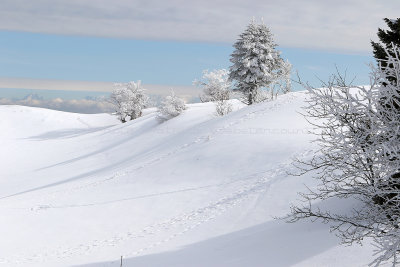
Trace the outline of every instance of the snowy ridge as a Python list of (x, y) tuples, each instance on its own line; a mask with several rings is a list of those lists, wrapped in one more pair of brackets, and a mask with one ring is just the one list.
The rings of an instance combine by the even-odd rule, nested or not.
[[(5, 241), (0, 242), (0, 266), (119, 266), (119, 256), (124, 256), (124, 266), (365, 266), (371, 259), (371, 247), (339, 247), (339, 240), (330, 234), (328, 225), (302, 223), (296, 225), (274, 220), (273, 216), (282, 216), (288, 211), (290, 203), (296, 201), (298, 192), (304, 189), (304, 183), (311, 187), (316, 185), (309, 177), (288, 176), (293, 156), (307, 158), (313, 155), (312, 137), (307, 132), (309, 126), (298, 112), (304, 104), (306, 93), (298, 92), (281, 96), (275, 101), (262, 103), (247, 107), (238, 102), (233, 102), (235, 112), (223, 117), (215, 117), (213, 103), (192, 104), (179, 116), (163, 123), (157, 120), (154, 108), (147, 110), (142, 118), (120, 125), (115, 118), (106, 114), (86, 115), (15, 106), (0, 106), (0, 134), (4, 156), (4, 167), (0, 168), (0, 211), (7, 216), (0, 217), (0, 234)], [(285, 254), (286, 250), (295, 247), (302, 251)], [(355, 262), (354, 253), (361, 256)]]

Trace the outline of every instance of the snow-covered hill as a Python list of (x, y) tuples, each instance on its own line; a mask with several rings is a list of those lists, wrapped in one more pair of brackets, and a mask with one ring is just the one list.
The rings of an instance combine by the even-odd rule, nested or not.
[(309, 177), (294, 177), (287, 174), (294, 156), (306, 158), (312, 156), (311, 136), (307, 132), (308, 124), (299, 113), (306, 96), (302, 91), (279, 97), (276, 101), (244, 107), (236, 101), (236, 111), (224, 117), (215, 117), (213, 104), (192, 104), (181, 116), (162, 123), (156, 119), (154, 110), (148, 110), (142, 118), (121, 125), (113, 116), (107, 114), (85, 115), (18, 106), (0, 106), (0, 145), (1, 149), (0, 188), (0, 266), (120, 266), (120, 257), (123, 256), (123, 266), (353, 266), (366, 266), (372, 259), (372, 246), (343, 247), (325, 224), (302, 222), (291, 225), (272, 217), (287, 214), (290, 204), (297, 201), (297, 192), (304, 190), (304, 183), (312, 187), (316, 183)]

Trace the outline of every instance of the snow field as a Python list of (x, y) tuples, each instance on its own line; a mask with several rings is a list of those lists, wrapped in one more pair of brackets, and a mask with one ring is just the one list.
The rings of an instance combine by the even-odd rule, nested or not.
[[(0, 217), (0, 266), (119, 266), (119, 257), (124, 256), (124, 266), (364, 266), (371, 260), (371, 247), (346, 249), (338, 244), (339, 240), (330, 234), (328, 226), (303, 222), (295, 225), (272, 219), (288, 212), (290, 203), (297, 201), (297, 192), (304, 190), (304, 183), (313, 188), (315, 182), (308, 177), (295, 177), (287, 174), (294, 156), (307, 158), (313, 155), (312, 136), (307, 133), (309, 126), (298, 112), (304, 104), (305, 93), (299, 92), (280, 96), (277, 100), (245, 107), (237, 101), (233, 101), (235, 111), (223, 117), (215, 117), (213, 103), (192, 104), (179, 116), (162, 123), (156, 119), (155, 109), (147, 109), (143, 117), (121, 125), (115, 117), (106, 114), (86, 115), (17, 106), (0, 106), (0, 139), (2, 150), (2, 167), (0, 171), (0, 211), (5, 215)], [(289, 249), (296, 249), (300, 252), (284, 253)]]

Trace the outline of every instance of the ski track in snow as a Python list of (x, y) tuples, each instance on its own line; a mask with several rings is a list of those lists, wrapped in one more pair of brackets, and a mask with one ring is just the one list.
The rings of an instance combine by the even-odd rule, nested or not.
[[(101, 249), (112, 246), (116, 246), (121, 243), (138, 239), (150, 238), (156, 239), (149, 244), (137, 250), (123, 253), (123, 257), (136, 256), (172, 240), (216, 218), (232, 208), (251, 198), (253, 196), (258, 196), (265, 193), (271, 185), (286, 173), (284, 170), (288, 168), (291, 163), (285, 163), (274, 169), (267, 172), (263, 178), (258, 178), (255, 182), (247, 184), (238, 190), (204, 206), (161, 222), (147, 226), (138, 231), (129, 231), (115, 235), (109, 238), (100, 240), (93, 240), (89, 243), (77, 245), (73, 247), (63, 248), (59, 247), (57, 249), (29, 256), (25, 255), (13, 255), (11, 259), (1, 258), (0, 264), (9, 264), (16, 265), (32, 263), (38, 263), (70, 257), (82, 255), (87, 255), (95, 249)], [(251, 180), (248, 176), (246, 180)]]
[[(202, 207), (193, 210), (160, 222), (143, 227), (142, 230), (129, 230), (115, 235), (106, 239), (96, 239), (89, 242), (71, 247), (59, 247), (56, 249), (51, 249), (46, 252), (29, 256), (21, 254), (12, 256), (12, 260), (4, 258), (0, 258), (0, 264), (15, 265), (39, 263), (43, 263), (47, 261), (69, 258), (74, 256), (89, 255), (95, 251), (117, 246), (122, 243), (137, 240), (142, 243), (146, 243), (146, 237), (150, 244), (144, 246), (138, 249), (121, 253), (122, 257), (137, 256), (142, 254), (166, 243), (202, 225), (215, 219), (231, 209), (254, 197), (258, 197), (265, 194), (273, 183), (286, 177), (286, 171), (292, 166), (292, 162), (288, 161), (271, 170), (264, 172), (263, 178), (258, 178), (259, 173), (254, 174), (240, 180), (251, 181), (253, 178), (257, 180), (241, 187), (241, 189), (227, 195)], [(299, 158), (309, 157), (314, 151), (309, 150), (298, 155)]]
[(225, 131), (234, 126), (238, 125), (256, 117), (276, 110), (283, 105), (287, 105), (295, 99), (295, 96), (290, 95), (285, 98), (279, 101), (268, 102), (272, 104), (260, 110), (252, 111), (243, 115), (242, 117), (229, 123), (222, 127), (216, 129), (195, 139), (194, 141), (181, 145), (167, 153), (149, 160), (143, 163), (138, 166), (126, 169), (122, 171), (118, 171), (110, 176), (104, 179), (99, 180), (97, 176), (91, 179), (96, 181), (85, 182), (81, 182), (82, 184), (71, 188), (67, 190), (63, 189), (55, 191), (47, 195), (48, 198), (54, 198), (62, 194), (67, 194), (78, 191), (88, 188), (95, 187), (103, 184), (126, 176), (150, 166), (174, 155), (195, 145), (203, 144), (209, 141), (218, 134)]

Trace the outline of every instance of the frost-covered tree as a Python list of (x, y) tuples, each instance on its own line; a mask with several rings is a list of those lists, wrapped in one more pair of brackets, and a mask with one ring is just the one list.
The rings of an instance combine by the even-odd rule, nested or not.
[(229, 80), (229, 72), (225, 69), (221, 69), (219, 70), (215, 70), (211, 72), (207, 70), (203, 70), (203, 75), (201, 80), (196, 80), (192, 83), (203, 88), (203, 92), (200, 96), (200, 100), (203, 102), (208, 102), (212, 101), (212, 102), (220, 100), (229, 100), (231, 95), (231, 83)]
[(280, 90), (285, 94), (290, 92), (291, 90), (291, 75), (292, 65), (287, 59), (282, 65), (282, 66), (279, 72), (279, 77), (280, 75), (281, 79), (278, 79), (279, 87), (280, 85)]
[(179, 115), (187, 108), (183, 99), (182, 99), (177, 96), (176, 95), (172, 89), (171, 94), (165, 98), (161, 103), (157, 110), (157, 117), (161, 120), (168, 120)]
[[(309, 161), (299, 161), (297, 166), (302, 173), (313, 172), (320, 183), (319, 187), (302, 195), (307, 204), (303, 206), (294, 206), (288, 218), (292, 222), (306, 218), (318, 219), (332, 224), (332, 230), (337, 232), (344, 243), (362, 242), (364, 238), (371, 237), (376, 243), (378, 248), (376, 260), (371, 264), (377, 266), (388, 260), (392, 260), (394, 265), (400, 264), (397, 258), (400, 252), (400, 115), (398, 108), (400, 104), (400, 81), (400, 51), (397, 47), (387, 51), (387, 60), (380, 61), (381, 65), (373, 69), (371, 79), (372, 83), (370, 87), (354, 87), (346, 85), (345, 80), (339, 75), (321, 88), (314, 88), (304, 83), (309, 93), (308, 106), (305, 110), (305, 115), (313, 124), (316, 129), (317, 142), (319, 146), (319, 152)], [(342, 214), (330, 210), (322, 205), (318, 207), (316, 202), (329, 200), (327, 199), (351, 199), (349, 211)]]
[(127, 83), (115, 83), (113, 91), (110, 98), (111, 102), (114, 105), (116, 114), (117, 114), (120, 121), (124, 123), (124, 122), (138, 118), (142, 115), (142, 110), (145, 108), (149, 98), (145, 93), (145, 89), (141, 88), (141, 82), (139, 81), (136, 83), (132, 81)]
[[(266, 87), (272, 90), (273, 86), (277, 84), (281, 80), (287, 80), (290, 75), (290, 64), (288, 64), (280, 57), (280, 52), (276, 50), (276, 46), (272, 34), (269, 29), (264, 23), (257, 25), (253, 20), (239, 37), (236, 43), (233, 45), (235, 49), (231, 56), (230, 60), (233, 64), (230, 68), (230, 79), (236, 81), (237, 88), (244, 96), (243, 102), (250, 105), (256, 102), (257, 95), (262, 87)], [(289, 86), (283, 90), (288, 91)]]
[(219, 70), (215, 70), (211, 72), (207, 70), (203, 71), (203, 75), (201, 80), (195, 80), (193, 83), (198, 86), (203, 88), (203, 92), (200, 96), (200, 100), (203, 102), (214, 102), (216, 106), (216, 113), (219, 117), (227, 114), (232, 111), (232, 105), (229, 101), (232, 93), (231, 88), (232, 85), (229, 79), (229, 72), (223, 68)]
[(228, 100), (222, 100), (220, 101), (216, 101), (215, 104), (215, 114), (218, 116), (224, 116), (231, 112), (232, 112), (233, 107), (232, 103)]

